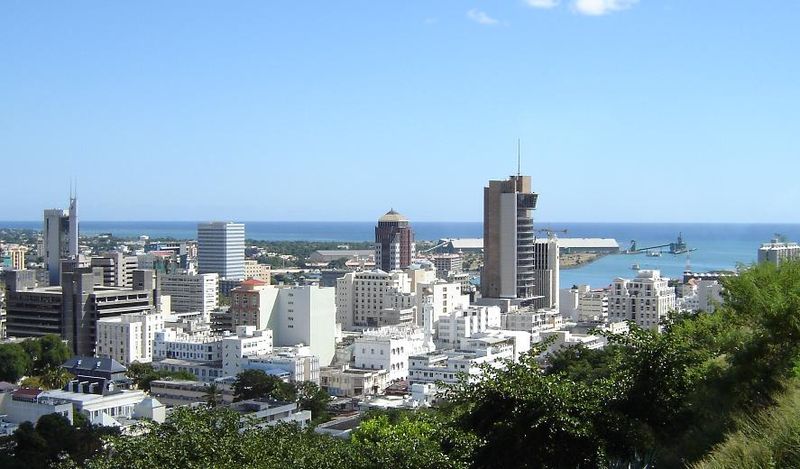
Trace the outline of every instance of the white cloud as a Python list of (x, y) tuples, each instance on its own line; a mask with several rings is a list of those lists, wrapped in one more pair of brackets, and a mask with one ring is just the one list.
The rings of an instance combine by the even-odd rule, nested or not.
[(559, 5), (560, 0), (523, 0), (525, 4), (529, 6), (534, 8), (549, 9), (553, 8)]
[(573, 10), (581, 14), (595, 16), (601, 16), (616, 11), (624, 10), (629, 8), (639, 1), (637, 0), (575, 0), (573, 4)]
[(467, 12), (467, 17), (471, 20), (479, 24), (486, 25), (496, 25), (500, 22), (496, 19), (491, 17), (484, 12), (476, 9), (472, 9)]

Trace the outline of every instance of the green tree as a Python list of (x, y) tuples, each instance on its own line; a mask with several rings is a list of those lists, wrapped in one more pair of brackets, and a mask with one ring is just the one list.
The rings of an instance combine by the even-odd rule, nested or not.
[(58, 335), (52, 334), (48, 334), (37, 339), (40, 345), (41, 354), (34, 364), (34, 368), (39, 371), (44, 370), (48, 367), (59, 367), (65, 363), (72, 355), (70, 349)]
[(206, 387), (206, 391), (203, 397), (209, 407), (215, 407), (222, 403), (222, 392), (216, 384), (212, 383)]
[(16, 383), (26, 372), (30, 367), (31, 360), (21, 345), (13, 343), (7, 344), (0, 344), (0, 380)]
[(40, 378), (41, 385), (48, 389), (62, 389), (75, 377), (60, 366), (52, 366), (48, 364), (42, 371)]
[(48, 452), (48, 447), (47, 442), (36, 430), (32, 423), (25, 421), (14, 432), (13, 437), (14, 445), (14, 458), (19, 467), (36, 468), (46, 468), (48, 464), (47, 458)]
[(124, 467), (131, 469), (149, 469), (153, 467), (171, 467), (239, 469), (243, 467), (260, 468), (275, 468), (284, 467), (316, 469), (339, 468), (366, 468), (347, 442), (301, 429), (294, 425), (284, 424), (261, 429), (241, 429), (239, 414), (223, 407), (213, 408), (179, 408), (172, 412), (164, 424), (145, 424), (148, 431), (133, 436), (111, 437), (103, 452), (84, 465), (90, 469), (100, 469)]
[(235, 400), (239, 401), (242, 400), (260, 398), (271, 398), (279, 400), (294, 401), (296, 396), (296, 390), (291, 384), (285, 383), (279, 378), (267, 374), (260, 370), (246, 370), (238, 374), (233, 386)]
[(432, 414), (404, 412), (396, 414), (394, 419), (385, 414), (363, 421), (353, 434), (351, 443), (353, 451), (365, 460), (361, 463), (367, 467), (416, 468), (466, 468), (470, 466), (469, 461), (476, 439), (455, 429), (451, 425)]
[(330, 417), (326, 407), (332, 398), (314, 382), (306, 381), (296, 384), (296, 398), (299, 408), (303, 410), (310, 410), (314, 424), (322, 423), (329, 420)]

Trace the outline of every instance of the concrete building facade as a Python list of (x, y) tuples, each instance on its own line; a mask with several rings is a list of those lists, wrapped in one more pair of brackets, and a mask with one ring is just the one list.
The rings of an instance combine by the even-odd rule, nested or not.
[(659, 270), (641, 270), (634, 279), (615, 278), (609, 293), (608, 302), (609, 320), (613, 322), (624, 321), (633, 321), (642, 328), (660, 330), (660, 323), (667, 318), (668, 313), (676, 308), (676, 301), (675, 288), (668, 286), (668, 279), (662, 278)]
[(79, 237), (77, 210), (77, 199), (71, 196), (69, 210), (55, 209), (48, 209), (44, 211), (43, 230), (43, 245), (44, 251), (43, 255), (51, 286), (59, 285), (61, 280), (61, 262), (65, 259), (75, 259), (78, 254), (78, 235)]
[(164, 314), (156, 313), (128, 314), (117, 317), (104, 318), (97, 321), (97, 333), (96, 356), (101, 357), (111, 358), (127, 366), (133, 362), (146, 363), (152, 362), (153, 356), (153, 348), (156, 333), (164, 330)]
[(302, 344), (308, 345), (314, 355), (318, 356), (322, 364), (327, 366), (333, 358), (335, 350), (336, 320), (336, 312), (335, 289), (312, 286), (272, 286), (255, 279), (249, 279), (233, 290), (230, 311), (234, 326), (251, 325), (261, 330), (272, 329), (275, 346), (291, 346)]
[(502, 181), (492, 180), (484, 190), (484, 236), (483, 240), (484, 254), (484, 265), (481, 277), (481, 293), (484, 298), (511, 299), (521, 305), (529, 305), (536, 296), (536, 281), (533, 218), (532, 212), (536, 207), (538, 194), (531, 192), (531, 177), (518, 175)]
[(225, 222), (198, 223), (198, 273), (217, 273), (221, 279), (230, 280), (241, 280), (245, 278), (244, 254), (245, 246), (245, 225), (241, 223)]
[(170, 306), (174, 312), (187, 312), (198, 311), (209, 314), (219, 306), (218, 300), (219, 278), (218, 273), (195, 274), (182, 271), (158, 274), (158, 287), (161, 294), (170, 296)]
[(800, 260), (800, 245), (794, 242), (787, 242), (779, 238), (775, 238), (769, 243), (762, 244), (758, 250), (758, 262), (762, 263), (766, 262), (778, 265), (783, 262), (795, 260)]
[(346, 330), (356, 327), (378, 327), (392, 325), (411, 324), (414, 320), (414, 308), (416, 304), (416, 297), (411, 292), (411, 281), (406, 273), (395, 271), (389, 273), (378, 270), (379, 271), (356, 272), (349, 273), (337, 280), (336, 295), (336, 320)]

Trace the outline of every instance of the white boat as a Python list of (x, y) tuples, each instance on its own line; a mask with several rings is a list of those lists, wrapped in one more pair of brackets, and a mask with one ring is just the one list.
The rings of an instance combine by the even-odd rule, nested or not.
[(661, 257), (662, 254), (661, 251), (653, 250), (647, 252), (647, 256), (652, 257)]
[(631, 269), (634, 270), (639, 270), (640, 268), (639, 264), (635, 264), (637, 263), (633, 264), (632, 263)]

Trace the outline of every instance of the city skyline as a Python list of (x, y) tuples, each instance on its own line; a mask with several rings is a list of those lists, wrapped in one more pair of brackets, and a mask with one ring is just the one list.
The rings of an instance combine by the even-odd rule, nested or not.
[(482, 184), (516, 174), (517, 139), (522, 139), (522, 174), (529, 175), (542, 198), (537, 220), (597, 222), (800, 222), (792, 202), (800, 199), (800, 188), (793, 182), (797, 141), (800, 69), (791, 46), (800, 5), (787, 4), (775, 9), (747, 3), (631, 0), (574, 1), (510, 0), (499, 2), (404, 2), (400, 4), (354, 3), (350, 8), (319, 2), (280, 4), (141, 3), (77, 8), (53, 2), (46, 7), (19, 2), (0, 6), (0, 54), (9, 73), (0, 74), (0, 145), (7, 191), (22, 195), (0, 213), (3, 220), (38, 220), (42, 208), (63, 206), (71, 180), (77, 179), (84, 220), (182, 220), (369, 221), (393, 206), (414, 221), (480, 221)]

